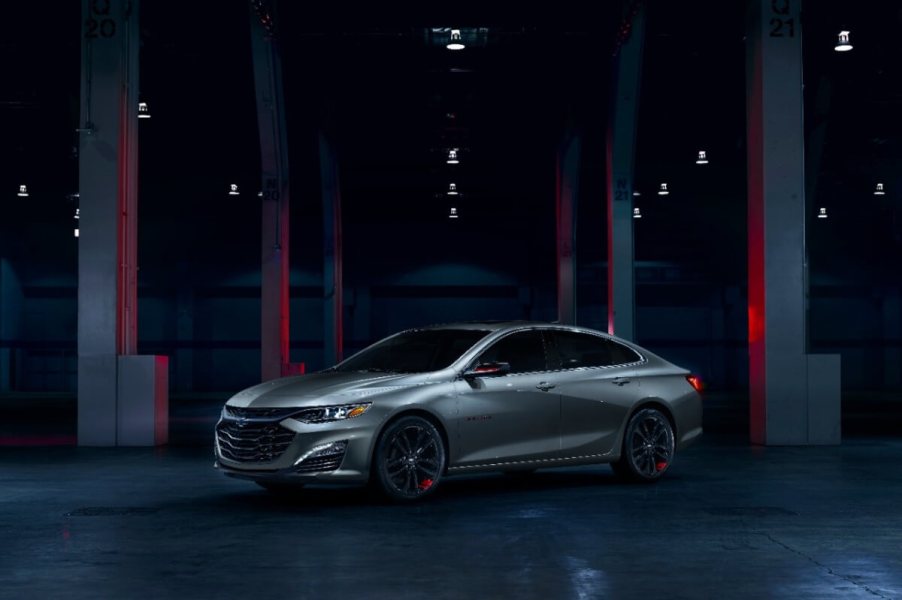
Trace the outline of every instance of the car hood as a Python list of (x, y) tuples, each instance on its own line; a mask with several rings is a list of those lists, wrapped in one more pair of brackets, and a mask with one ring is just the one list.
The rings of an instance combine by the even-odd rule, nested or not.
[(288, 377), (265, 382), (244, 390), (229, 399), (227, 405), (243, 407), (300, 407), (347, 403), (366, 400), (384, 393), (396, 391), (429, 383), (429, 374), (389, 374), (366, 372), (336, 372), (332, 371), (294, 377)]

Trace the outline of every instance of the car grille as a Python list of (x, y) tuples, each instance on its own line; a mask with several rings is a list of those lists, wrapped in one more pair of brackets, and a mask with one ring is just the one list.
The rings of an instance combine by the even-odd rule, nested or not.
[(273, 420), (285, 418), (299, 411), (297, 407), (266, 408), (248, 407), (238, 407), (226, 405), (225, 410), (227, 415), (235, 418), (258, 419), (271, 419)]
[(294, 439), (295, 433), (272, 422), (266, 423), (241, 422), (237, 421), (224, 420), (217, 426), (217, 437), (221, 456), (232, 461), (247, 463), (267, 463), (278, 459), (285, 451)]

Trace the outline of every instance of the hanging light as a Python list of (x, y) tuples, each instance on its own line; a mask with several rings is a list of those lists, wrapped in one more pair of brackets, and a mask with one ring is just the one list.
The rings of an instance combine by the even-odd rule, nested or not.
[(230, 196), (236, 196), (240, 195), (239, 188), (238, 190), (238, 185), (233, 183), (234, 184), (230, 184), (229, 188), (229, 192), (228, 192)]
[(458, 211), (456, 207), (451, 207), (449, 213), (448, 218), (451, 219), (457, 219), (459, 218)]
[(641, 211), (639, 207), (634, 207), (633, 210), (633, 215), (632, 215), (634, 219), (641, 219), (642, 217)]
[(821, 207), (818, 211), (817, 218), (820, 219), (827, 219), (828, 217), (827, 210), (825, 207)]
[(457, 187), (455, 183), (449, 183), (449, 188), (446, 194), (450, 196), (454, 196), (458, 195)]
[(448, 154), (447, 161), (446, 159), (447, 164), (459, 164), (458, 151), (455, 147), (451, 149), (449, 149)]
[(834, 49), (835, 51), (840, 52), (844, 52), (849, 51), (854, 48), (850, 43), (850, 31), (840, 31), (838, 35), (838, 40), (837, 44)]
[(661, 183), (658, 191), (658, 195), (664, 196), (665, 195), (669, 195), (668, 184), (666, 183)]
[(634, 197), (638, 197), (642, 195), (641, 194), (639, 191), (633, 191), (632, 194)]
[(885, 195), (884, 183), (877, 183), (875, 188), (874, 195), (882, 196)]
[(696, 164), (702, 165), (704, 164), (708, 164), (708, 160), (706, 155), (706, 151), (702, 150), (701, 149), (698, 153), (698, 157), (696, 161)]
[(149, 110), (148, 104), (145, 102), (139, 102), (138, 107), (138, 119), (150, 119), (151, 117)]
[(76, 225), (73, 231), (74, 238), (75, 237), (79, 237), (79, 225), (78, 227), (80, 216), (80, 209), (76, 207), (74, 215), (74, 219), (76, 220)]
[(19, 197), (28, 197), (29, 195), (27, 188), (27, 185), (22, 184), (24, 185), (19, 185), (19, 189), (17, 195)]
[(449, 43), (446, 46), (447, 49), (452, 50), (461, 50), (465, 48), (465, 46), (462, 42), (460, 29), (452, 29)]

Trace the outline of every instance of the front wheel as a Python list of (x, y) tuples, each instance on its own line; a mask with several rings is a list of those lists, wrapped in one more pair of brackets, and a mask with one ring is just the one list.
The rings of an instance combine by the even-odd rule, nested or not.
[(648, 482), (656, 480), (664, 474), (671, 464), (674, 454), (674, 432), (669, 419), (659, 409), (647, 408), (639, 411), (631, 417), (626, 427), (620, 459), (610, 465), (617, 475), (633, 481)]
[(395, 501), (413, 501), (434, 492), (440, 481), (446, 465), (446, 454), (441, 435), (435, 426), (429, 421), (419, 416), (406, 416), (389, 425), (380, 437), (375, 449), (374, 464), (377, 482), (385, 495)]

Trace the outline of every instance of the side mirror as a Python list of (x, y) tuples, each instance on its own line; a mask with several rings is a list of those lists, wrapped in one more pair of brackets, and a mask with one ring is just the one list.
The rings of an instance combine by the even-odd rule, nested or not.
[(462, 374), (465, 379), (470, 379), (480, 377), (488, 377), (504, 375), (510, 372), (511, 368), (509, 363), (503, 362), (489, 362), (485, 363), (480, 363), (469, 369)]

